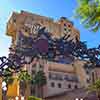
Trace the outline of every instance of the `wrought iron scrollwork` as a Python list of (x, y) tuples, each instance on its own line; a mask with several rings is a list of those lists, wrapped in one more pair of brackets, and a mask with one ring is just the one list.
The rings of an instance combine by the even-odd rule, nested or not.
[[(67, 57), (72, 57), (72, 59), (75, 58), (89, 61), (93, 64), (98, 65), (100, 65), (100, 46), (99, 46), (96, 48), (87, 48), (87, 46), (85, 42), (77, 41), (76, 43), (72, 41), (74, 40), (69, 40), (67, 39), (71, 36), (66, 36), (66, 34), (60, 38), (52, 38), (52, 35), (48, 32), (45, 31), (45, 27), (44, 27), (38, 31), (38, 35), (36, 39), (32, 39), (32, 37), (28, 37), (24, 36), (20, 31), (19, 35), (18, 40), (14, 53), (15, 52), (14, 54), (10, 53), (8, 58), (6, 57), (0, 57), (0, 75), (3, 76), (5, 75), (5, 69), (10, 69), (8, 70), (12, 73), (20, 70), (20, 69), (23, 65), (24, 64), (30, 64), (33, 60), (33, 59), (37, 57), (38, 59), (40, 58), (53, 61), (58, 61), (54, 59), (58, 58), (56, 57), (60, 58), (62, 58), (61, 57), (65, 59)], [(4, 67), (7, 66), (9, 67)]]

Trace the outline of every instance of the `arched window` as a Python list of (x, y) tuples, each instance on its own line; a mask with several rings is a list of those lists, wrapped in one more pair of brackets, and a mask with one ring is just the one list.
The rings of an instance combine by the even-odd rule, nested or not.
[(68, 84), (68, 88), (71, 89), (71, 84)]
[(76, 89), (78, 89), (78, 86), (76, 85), (73, 87)]
[(61, 83), (58, 83), (58, 88), (61, 88), (62, 87)]
[(53, 81), (51, 84), (51, 87), (55, 87), (55, 83)]
[(94, 84), (95, 80), (95, 74), (96, 73), (92, 72), (92, 81)]

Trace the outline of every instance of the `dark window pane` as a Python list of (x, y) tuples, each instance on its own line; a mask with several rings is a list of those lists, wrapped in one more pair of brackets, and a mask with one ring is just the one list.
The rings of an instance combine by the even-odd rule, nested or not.
[(66, 24), (63, 25), (66, 26)]
[(31, 95), (35, 95), (35, 88), (33, 87), (31, 87)]
[(13, 22), (16, 23), (16, 19), (14, 17)]
[(64, 28), (65, 31), (68, 29)]
[(61, 83), (58, 83), (58, 88), (61, 88)]
[(51, 87), (55, 87), (55, 83), (53, 81), (51, 84)]
[(70, 23), (69, 25), (68, 23), (68, 27), (71, 27)]
[(31, 72), (33, 76), (35, 74), (35, 70), (33, 70)]
[(89, 70), (86, 70), (86, 73), (89, 74)]
[(88, 82), (86, 83), (90, 83), (90, 79), (85, 80)]
[(68, 88), (71, 88), (71, 84), (70, 85), (69, 83)]
[(76, 89), (79, 87), (76, 85), (73, 87)]
[(32, 65), (32, 68), (35, 68), (36, 66), (36, 64)]

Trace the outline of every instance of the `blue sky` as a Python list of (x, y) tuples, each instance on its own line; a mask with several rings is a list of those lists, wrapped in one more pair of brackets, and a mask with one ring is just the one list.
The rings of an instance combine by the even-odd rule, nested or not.
[(72, 19), (73, 14), (74, 16), (74, 11), (77, 6), (77, 4), (76, 0), (2, 0), (2, 3), (0, 3), (0, 56), (7, 55), (8, 53), (8, 47), (9, 47), (11, 42), (11, 38), (5, 35), (6, 30), (6, 26), (7, 20), (8, 20), (10, 16), (13, 11), (17, 11), (20, 12), (20, 10), (23, 10), (35, 13), (46, 16), (50, 17), (56, 20), (60, 18), (58, 17), (64, 16), (68, 18), (69, 19), (74, 22), (75, 27), (80, 31), (81, 39), (81, 41), (87, 41), (88, 46), (91, 47), (97, 46), (100, 42), (100, 34), (99, 32), (95, 33), (93, 33), (83, 27), (78, 20), (74, 19)]

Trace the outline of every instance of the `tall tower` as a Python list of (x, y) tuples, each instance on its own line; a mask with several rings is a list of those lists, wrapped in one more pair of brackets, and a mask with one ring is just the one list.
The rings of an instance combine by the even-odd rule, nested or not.
[(37, 33), (38, 35), (38, 30), (42, 28), (43, 27), (47, 28), (46, 29), (46, 31), (50, 32), (53, 36), (58, 38), (64, 35), (65, 34), (69, 35), (70, 38), (68, 39), (71, 40), (71, 39), (75, 42), (77, 41), (75, 40), (80, 40), (80, 34), (78, 30), (73, 26), (73, 23), (66, 18), (65, 17), (61, 17), (60, 20), (56, 21), (56, 23), (53, 19), (46, 17), (42, 16), (27, 12), (23, 11), (20, 12), (22, 13), (13, 12), (13, 13), (8, 22), (7, 25), (6, 35), (11, 36), (12, 38), (12, 46), (15, 46), (16, 44), (17, 39), (19, 31), (22, 31), (24, 35), (29, 36), (31, 33), (34, 37)]
[[(52, 37), (52, 38), (56, 38), (58, 39), (63, 36), (66, 35), (67, 38), (68, 36), (68, 41), (72, 40), (70, 41), (76, 42), (80, 40), (80, 34), (78, 30), (74, 27), (73, 23), (66, 18), (65, 17), (61, 17), (58, 21), (55, 21), (51, 18), (46, 17), (23, 11), (19, 12), (21, 13), (13, 12), (13, 13), (10, 18), (7, 24), (7, 26), (6, 35), (10, 36), (12, 39), (11, 48), (12, 48), (10, 52), (12, 53), (15, 51), (13, 51), (16, 47), (20, 41), (19, 37), (20, 33), (26, 37), (32, 37), (33, 40), (38, 34), (38, 31), (43, 28), (45, 28), (45, 31), (50, 33)], [(47, 86), (45, 88), (45, 94), (47, 90), (47, 95), (54, 93), (59, 93), (65, 91), (66, 91), (66, 87), (68, 87), (67, 90), (68, 90), (80, 87), (80, 83), (78, 81), (76, 74), (72, 65), (72, 63), (71, 59), (67, 57), (64, 62), (68, 63), (66, 64), (61, 64), (54, 62), (45, 61), (43, 69), (47, 77)], [(34, 73), (34, 70), (32, 68), (35, 66), (33, 65), (37, 63), (38, 66), (37, 67), (39, 68), (39, 64), (42, 65), (43, 65), (43, 61), (40, 60), (40, 62), (33, 61), (31, 64), (25, 65), (27, 70), (31, 73)], [(55, 88), (55, 83), (58, 86), (56, 87)], [(29, 45), (26, 46), (30, 47)], [(22, 45), (23, 47), (25, 46), (23, 45)], [(37, 70), (36, 67), (35, 69)], [(45, 38), (44, 36), (43, 38)], [(27, 42), (26, 40), (25, 42)], [(48, 92), (49, 91), (51, 92)]]

